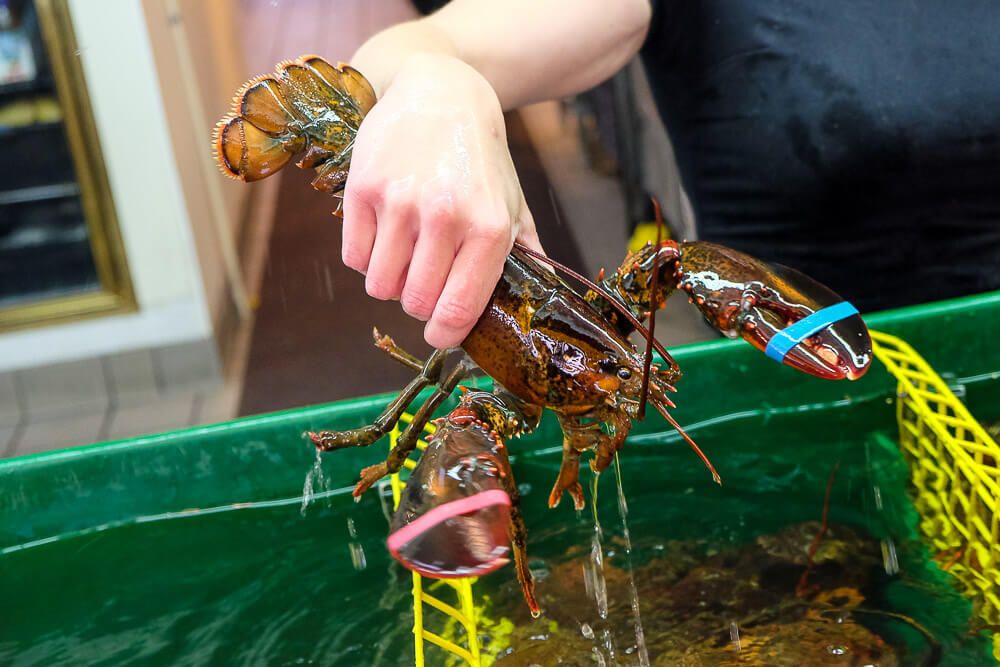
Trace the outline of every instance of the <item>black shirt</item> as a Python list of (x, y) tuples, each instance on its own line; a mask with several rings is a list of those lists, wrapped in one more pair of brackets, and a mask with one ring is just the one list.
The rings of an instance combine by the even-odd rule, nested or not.
[(827, 284), (866, 311), (1000, 288), (1000, 3), (995, 0), (665, 0), (655, 4), (652, 25), (642, 53), (657, 102), (675, 147), (682, 179), (694, 207), (701, 238), (726, 244), (764, 259), (794, 266)]

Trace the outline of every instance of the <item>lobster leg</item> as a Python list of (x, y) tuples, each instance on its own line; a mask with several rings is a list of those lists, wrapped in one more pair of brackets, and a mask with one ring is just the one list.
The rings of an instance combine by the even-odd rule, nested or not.
[(381, 478), (398, 471), (415, 447), (424, 427), (434, 412), (451, 394), (460, 380), (466, 376), (468, 372), (464, 364), (459, 364), (449, 374), (445, 381), (440, 384), (432, 395), (423, 403), (399, 438), (396, 444), (385, 461), (363, 469), (360, 474), (360, 479), (352, 493), (354, 497), (359, 497)]
[(502, 471), (502, 483), (511, 500), (510, 513), (510, 522), (508, 528), (508, 532), (514, 559), (514, 563), (518, 580), (521, 586), (523, 594), (533, 617), (538, 617), (540, 610), (535, 595), (535, 583), (528, 564), (527, 547), (527, 532), (520, 506), (520, 498), (518, 488), (513, 475), (507, 448), (502, 447), (499, 458)]
[(375, 346), (384, 352), (393, 359), (405, 366), (415, 371), (420, 372), (423, 367), (425, 362), (408, 352), (402, 349), (390, 336), (381, 334), (377, 328), (373, 328), (373, 337)]
[(578, 418), (559, 415), (560, 423), (564, 434), (563, 455), (559, 473), (548, 500), (549, 507), (554, 508), (559, 505), (563, 492), (568, 492), (573, 499), (576, 511), (585, 508), (585, 500), (582, 488), (578, 478), (579, 473), (580, 457), (583, 451), (594, 448), (605, 436), (600, 429), (600, 423), (582, 423)]
[(421, 371), (383, 411), (373, 424), (361, 428), (344, 431), (332, 431), (308, 432), (308, 436), (320, 451), (332, 451), (345, 448), (369, 446), (391, 431), (406, 408), (423, 388), (438, 382), (446, 352), (437, 349), (422, 367)]
[(631, 428), (631, 419), (626, 413), (619, 411), (609, 411), (608, 421), (612, 428), (612, 435), (607, 436), (602, 433), (596, 447), (594, 457), (590, 463), (593, 472), (600, 473), (607, 469), (617, 453), (622, 447)]

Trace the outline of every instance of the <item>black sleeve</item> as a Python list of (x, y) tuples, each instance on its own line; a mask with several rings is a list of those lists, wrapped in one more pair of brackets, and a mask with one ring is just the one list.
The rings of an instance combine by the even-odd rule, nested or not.
[(445, 6), (449, 0), (411, 0), (414, 7), (423, 15), (428, 15)]

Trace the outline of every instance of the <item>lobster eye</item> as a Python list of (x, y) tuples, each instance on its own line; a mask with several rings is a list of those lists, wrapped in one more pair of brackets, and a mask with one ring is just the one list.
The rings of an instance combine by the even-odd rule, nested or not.
[(618, 377), (623, 380), (628, 380), (632, 377), (632, 373), (630, 369), (625, 367), (621, 367), (617, 372)]

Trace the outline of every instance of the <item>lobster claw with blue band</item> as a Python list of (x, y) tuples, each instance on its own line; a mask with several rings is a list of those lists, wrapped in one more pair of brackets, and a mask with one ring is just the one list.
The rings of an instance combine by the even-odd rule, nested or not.
[(772, 271), (767, 289), (753, 289), (745, 296), (737, 319), (741, 337), (765, 352), (769, 357), (794, 368), (823, 378), (856, 380), (866, 373), (873, 359), (871, 338), (864, 322), (856, 308), (827, 287), (797, 271), (784, 266), (764, 264)]
[[(622, 268), (601, 282), (621, 303), (648, 304), (652, 310), (661, 307), (674, 288), (685, 291), (710, 325), (728, 337), (741, 337), (776, 360), (804, 372), (826, 379), (857, 379), (864, 375), (873, 360), (871, 339), (866, 326), (856, 309), (827, 287), (800, 272), (781, 265), (767, 263), (730, 248), (706, 241), (678, 242), (667, 240), (656, 246), (648, 244), (623, 262)], [(586, 299), (626, 333), (630, 333), (627, 323), (618, 318), (600, 296), (591, 292)], [(652, 281), (653, 266), (659, 267), (656, 281)], [(657, 294), (651, 294), (654, 284)]]

